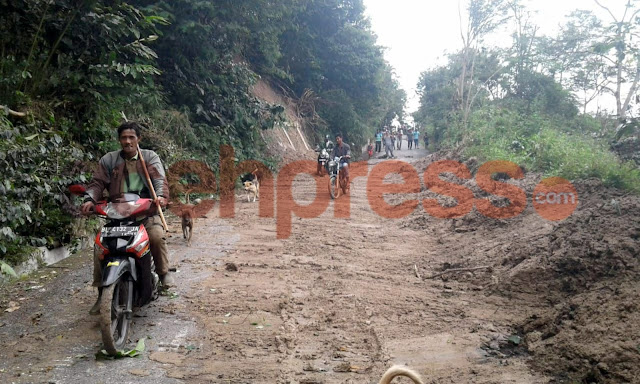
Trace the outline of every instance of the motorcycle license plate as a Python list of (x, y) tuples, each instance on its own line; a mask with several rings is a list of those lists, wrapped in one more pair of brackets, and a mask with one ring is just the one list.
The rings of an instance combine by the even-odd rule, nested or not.
[(118, 237), (133, 236), (137, 234), (139, 230), (139, 227), (123, 226), (116, 227), (102, 227), (101, 233), (103, 237)]

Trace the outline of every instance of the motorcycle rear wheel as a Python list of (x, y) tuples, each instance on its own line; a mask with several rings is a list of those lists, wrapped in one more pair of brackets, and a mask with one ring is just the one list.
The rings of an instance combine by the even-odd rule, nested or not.
[(337, 178), (336, 176), (331, 176), (329, 180), (329, 187), (328, 185), (330, 195), (332, 199), (336, 199), (339, 195), (339, 190)]
[(118, 351), (123, 349), (127, 341), (131, 321), (131, 317), (127, 315), (127, 310), (131, 311), (133, 300), (133, 282), (124, 280), (124, 278), (120, 278), (114, 284), (103, 288), (100, 305), (100, 320), (102, 339), (106, 352), (110, 355), (116, 355)]

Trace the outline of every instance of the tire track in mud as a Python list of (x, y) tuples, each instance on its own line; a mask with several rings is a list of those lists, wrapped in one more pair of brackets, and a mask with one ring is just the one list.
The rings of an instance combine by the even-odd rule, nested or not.
[[(369, 315), (361, 296), (350, 287), (354, 277), (366, 273), (354, 261), (360, 260), (367, 248), (361, 244), (366, 237), (367, 224), (358, 220), (334, 218), (335, 201), (320, 217), (312, 219), (295, 219), (291, 237), (285, 241), (285, 252), (291, 255), (290, 264), (296, 267), (298, 273), (291, 275), (286, 282), (292, 289), (292, 300), (286, 308), (288, 322), (296, 324), (296, 335), (286, 366), (292, 367), (287, 377), (292, 380), (297, 376), (308, 383), (340, 382), (355, 375), (371, 372), (374, 363), (385, 359), (377, 334), (368, 319)], [(328, 185), (328, 177), (311, 180), (307, 177), (294, 185), (295, 195), (300, 204), (306, 204), (315, 197), (317, 183)], [(364, 182), (356, 180), (351, 189), (351, 208), (358, 208), (366, 204)]]
[[(194, 316), (200, 328), (200, 347), (191, 359), (186, 358), (167, 372), (169, 376), (196, 383), (260, 382), (262, 377), (273, 383), (277, 375), (278, 357), (276, 337), (282, 324), (278, 316), (278, 306), (272, 300), (272, 294), (278, 299), (278, 294), (254, 280), (252, 271), (276, 270), (270, 262), (255, 257), (269, 251), (256, 249), (246, 250), (251, 245), (242, 229), (232, 226), (245, 215), (240, 211), (237, 217), (231, 220), (213, 219), (197, 219), (192, 244), (206, 250), (199, 256), (194, 254), (192, 248), (184, 247), (185, 254), (182, 266), (191, 265), (192, 271), (206, 271), (204, 278), (192, 287), (185, 297), (191, 304), (186, 310)], [(260, 241), (264, 245), (269, 243), (268, 237), (273, 235), (266, 227), (263, 232), (259, 224), (251, 226), (251, 241)], [(208, 234), (208, 229), (221, 226), (226, 229), (215, 235)], [(214, 250), (222, 248), (219, 252), (206, 252), (207, 247)], [(279, 244), (272, 244), (276, 249)], [(212, 212), (211, 216), (218, 216)]]

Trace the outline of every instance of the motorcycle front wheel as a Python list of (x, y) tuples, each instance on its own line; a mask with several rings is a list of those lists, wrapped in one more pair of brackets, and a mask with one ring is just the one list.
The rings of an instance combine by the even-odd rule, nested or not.
[(116, 355), (118, 351), (123, 349), (127, 341), (131, 320), (131, 316), (128, 315), (132, 309), (133, 299), (133, 281), (127, 281), (122, 277), (113, 284), (103, 288), (100, 305), (100, 320), (102, 339), (106, 352), (110, 355)]
[(339, 195), (339, 190), (337, 177), (335, 175), (330, 177), (329, 182), (329, 187), (328, 185), (330, 195), (332, 199), (336, 199)]

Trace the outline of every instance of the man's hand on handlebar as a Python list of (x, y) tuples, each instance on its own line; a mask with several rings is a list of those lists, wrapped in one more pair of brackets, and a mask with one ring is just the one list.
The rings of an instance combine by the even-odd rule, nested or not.
[(167, 199), (161, 196), (158, 196), (157, 199), (158, 202), (161, 207), (164, 208), (167, 206)]
[(83, 203), (81, 207), (81, 211), (83, 215), (89, 215), (94, 212), (95, 208), (95, 204), (91, 201), (86, 201), (88, 202)]

